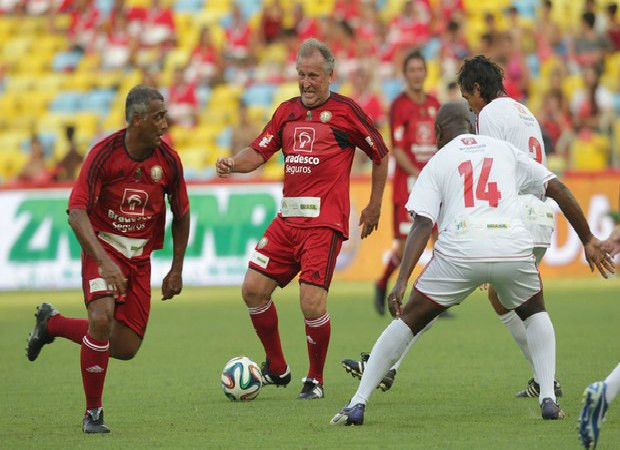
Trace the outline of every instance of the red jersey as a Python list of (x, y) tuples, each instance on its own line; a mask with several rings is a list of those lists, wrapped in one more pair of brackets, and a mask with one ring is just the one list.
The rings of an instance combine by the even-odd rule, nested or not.
[[(427, 95), (423, 104), (417, 104), (404, 92), (394, 99), (390, 109), (390, 125), (392, 141), (392, 145), (403, 150), (413, 165), (421, 171), (428, 161), (436, 153), (436, 138), (434, 128), (435, 117), (440, 105), (435, 97)], [(410, 175), (396, 163), (393, 182), (393, 197), (395, 203), (406, 203), (411, 187), (409, 181)]]
[(87, 156), (71, 193), (69, 201), (69, 209), (82, 209), (86, 210), (93, 228), (99, 239), (108, 244), (107, 249), (112, 248), (129, 258), (147, 259), (152, 251), (161, 248), (163, 244), (166, 210), (164, 196), (167, 195), (174, 218), (181, 218), (189, 211), (189, 204), (182, 165), (177, 153), (163, 141), (147, 159), (140, 161), (132, 159), (125, 148), (124, 139), (126, 130), (124, 129), (109, 136), (94, 146)]
[(279, 106), (263, 131), (249, 146), (268, 159), (281, 148), (283, 152), (285, 163), (282, 207), (279, 215), (290, 225), (300, 227), (329, 227), (342, 233), (344, 238), (348, 238), (349, 213), (350, 209), (349, 182), (351, 168), (356, 146), (364, 151), (376, 164), (388, 153), (384, 141), (370, 119), (352, 99), (333, 92), (324, 104), (311, 108), (304, 106), (300, 97), (292, 98)]

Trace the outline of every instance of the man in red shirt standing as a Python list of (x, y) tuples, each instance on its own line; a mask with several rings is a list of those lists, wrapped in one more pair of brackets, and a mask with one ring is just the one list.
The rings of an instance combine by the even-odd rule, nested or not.
[(37, 307), (35, 328), (28, 338), (27, 358), (34, 362), (45, 344), (52, 343), (55, 337), (64, 337), (81, 345), (81, 368), (87, 407), (82, 425), (84, 433), (106, 433), (110, 431), (103, 421), (102, 396), (109, 357), (124, 360), (132, 359), (140, 348), (148, 321), (151, 293), (150, 282), (151, 274), (150, 253), (163, 245), (166, 210), (165, 199), (166, 195), (173, 214), (172, 231), (174, 254), (171, 268), (162, 283), (162, 300), (170, 299), (181, 292), (183, 263), (189, 232), (189, 205), (181, 162), (176, 152), (161, 139), (167, 128), (166, 111), (162, 96), (156, 89), (138, 85), (129, 92), (126, 101), (126, 118), (128, 126), (101, 141), (89, 152), (70, 196), (68, 209), (69, 223), (82, 247), (82, 273), (84, 297), (87, 308), (88, 319), (64, 317), (47, 302)]
[(297, 67), (300, 95), (281, 104), (261, 134), (247, 147), (233, 157), (217, 159), (216, 167), (219, 177), (225, 177), (234, 172), (246, 173), (255, 170), (281, 148), (284, 154), (284, 184), (281, 211), (267, 229), (252, 255), (242, 288), (242, 296), (248, 308), (251, 320), (266, 352), (266, 360), (262, 367), (264, 383), (284, 386), (291, 382), (291, 374), (281, 349), (276, 308), (271, 296), (277, 286), (284, 287), (300, 272), (300, 302), (305, 324), (310, 367), (299, 396), (302, 400), (324, 398), (323, 371), (330, 335), (330, 318), (326, 308), (328, 290), (342, 242), (348, 238), (349, 210), (349, 181), (352, 162), (356, 147), (364, 151), (373, 162), (370, 201), (360, 215), (361, 237), (365, 238), (377, 228), (387, 172), (387, 149), (382, 138), (368, 117), (353, 100), (330, 91), (329, 86), (334, 68), (334, 59), (331, 50), (318, 40), (312, 38), (302, 42), (297, 55)]
[(427, 74), (425, 58), (420, 53), (415, 51), (408, 54), (403, 63), (403, 71), (407, 89), (394, 99), (390, 108), (390, 125), (394, 158), (396, 162), (393, 180), (393, 198), (394, 210), (393, 221), (395, 244), (382, 276), (376, 283), (374, 305), (379, 315), (384, 315), (387, 284), (390, 276), (400, 265), (407, 236), (412, 224), (412, 220), (404, 206), (419, 174), (428, 161), (436, 153), (436, 142), (434, 126), (435, 117), (440, 105), (436, 98), (424, 92), (424, 84)]

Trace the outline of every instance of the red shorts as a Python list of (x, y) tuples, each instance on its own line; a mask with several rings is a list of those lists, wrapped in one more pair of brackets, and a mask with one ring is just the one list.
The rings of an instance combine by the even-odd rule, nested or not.
[(120, 296), (117, 291), (109, 289), (99, 272), (99, 265), (94, 258), (84, 252), (82, 254), (82, 279), (85, 304), (96, 299), (106, 297), (114, 297), (116, 301), (114, 317), (117, 321), (122, 323), (137, 333), (140, 338), (144, 338), (150, 310), (151, 288), (151, 265), (149, 259), (137, 262), (131, 261), (121, 255), (108, 251), (108, 254), (119, 267), (127, 279), (127, 288), (125, 296)]
[(284, 287), (300, 272), (300, 282), (318, 286), (328, 290), (334, 271), (337, 257), (340, 251), (343, 240), (342, 233), (327, 227), (301, 228), (288, 225), (279, 215), (274, 219), (265, 232), (263, 237), (258, 243), (249, 263), (249, 267), (260, 272), (264, 275), (277, 281), (280, 287)]
[(406, 201), (402, 203), (395, 203), (393, 213), (393, 223), (394, 239), (406, 239), (413, 223), (413, 221), (409, 213), (405, 207)]

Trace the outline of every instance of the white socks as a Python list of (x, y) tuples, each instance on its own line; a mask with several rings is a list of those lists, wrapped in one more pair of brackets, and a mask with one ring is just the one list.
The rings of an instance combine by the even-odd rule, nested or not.
[(620, 364), (618, 364), (615, 369), (611, 372), (605, 380), (606, 388), (606, 393), (605, 397), (608, 404), (612, 402), (619, 392), (620, 390)]
[(376, 388), (388, 370), (403, 354), (414, 337), (410, 328), (401, 319), (394, 319), (379, 337), (372, 350), (357, 391), (348, 406), (351, 406), (359, 403), (366, 404), (371, 394)]
[(437, 320), (439, 316), (436, 316), (432, 321), (427, 324), (425, 328), (415, 335), (406, 348), (402, 355), (390, 369), (393, 369), (397, 371), (403, 361), (413, 346), (417, 341), (421, 335), (432, 327), (432, 326)]
[(556, 357), (555, 352), (555, 338), (554, 329), (549, 316), (547, 312), (540, 312), (528, 317), (524, 322), (527, 338), (527, 343), (530, 350), (534, 371), (537, 376), (540, 387), (539, 404), (545, 398), (551, 398), (556, 401), (554, 390), (555, 362)]
[(499, 316), (501, 321), (508, 329), (521, 350), (523, 354), (530, 364), (533, 370), (535, 381), (538, 382), (535, 372), (530, 351), (528, 347), (525, 325), (516, 312), (510, 311), (507, 313)]

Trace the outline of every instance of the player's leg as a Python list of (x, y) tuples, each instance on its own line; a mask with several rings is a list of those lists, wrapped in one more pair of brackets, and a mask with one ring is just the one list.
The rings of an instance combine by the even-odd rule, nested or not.
[(80, 360), (83, 384), (86, 400), (86, 411), (83, 423), (83, 432), (88, 433), (106, 433), (110, 431), (103, 421), (103, 414), (102, 399), (104, 384), (110, 355), (109, 346), (109, 341), (114, 322), (114, 314), (115, 302), (113, 297), (106, 296), (90, 300), (87, 306), (88, 318), (88, 330), (82, 341)]
[(496, 288), (500, 301), (505, 308), (509, 309), (514, 307), (516, 312), (524, 322), (528, 344), (531, 353), (534, 370), (538, 377), (540, 386), (539, 401), (541, 407), (543, 419), (560, 419), (565, 416), (558, 404), (554, 390), (555, 364), (555, 335), (553, 325), (545, 308), (540, 277), (536, 266), (533, 261), (496, 264), (492, 266), (492, 283)]
[(297, 250), (300, 255), (300, 305), (304, 317), (309, 363), (309, 370), (307, 376), (303, 379), (304, 385), (298, 398), (307, 399), (315, 399), (324, 397), (323, 384), (323, 372), (331, 334), (331, 324), (329, 314), (327, 310), (327, 293), (332, 279), (337, 257), (340, 251), (343, 239), (342, 234), (334, 230), (326, 228), (315, 228), (301, 231), (303, 237)]
[(381, 276), (375, 284), (374, 307), (378, 314), (383, 315), (385, 314), (385, 308), (387, 288), (389, 279), (393, 273), (397, 270), (400, 264), (404, 250), (404, 247), (406, 240), (399, 236), (397, 236), (389, 255), (388, 260), (384, 268)]
[(365, 408), (371, 395), (390, 367), (398, 360), (409, 344), (435, 317), (442, 313), (445, 309), (427, 298), (418, 291), (414, 290), (400, 318), (393, 320), (380, 336), (376, 342), (373, 348), (356, 393), (345, 407), (332, 418), (331, 425), (363, 425)]
[(327, 310), (327, 290), (323, 287), (310, 284), (302, 281), (300, 285), (300, 306), (304, 316), (307, 348), (309, 360), (309, 369), (306, 377), (302, 380), (304, 385), (299, 395), (300, 399), (316, 399), (324, 397), (323, 380), (323, 372), (331, 334), (331, 324), (329, 314)]
[(620, 363), (615, 368), (604, 381), (598, 381), (587, 386), (583, 395), (583, 401), (584, 405), (581, 411), (579, 422), (579, 436), (583, 445), (587, 449), (594, 449), (597, 445), (600, 433), (600, 429), (610, 403), (614, 400), (620, 390)]
[(250, 267), (246, 273), (242, 287), (242, 295), (255, 330), (265, 350), (266, 360), (262, 367), (263, 376), (265, 384), (274, 384), (278, 386), (286, 386), (290, 381), (290, 371), (284, 357), (281, 345), (278, 324), (278, 316), (276, 307), (272, 299), (272, 293), (278, 285), (277, 281)]
[(450, 260), (436, 254), (419, 277), (403, 310), (403, 314), (389, 325), (375, 343), (356, 393), (348, 404), (330, 422), (335, 425), (362, 425), (366, 403), (372, 393), (389, 369), (401, 356), (415, 336), (426, 330), (438, 316), (448, 308), (463, 301), (482, 282), (480, 278), (487, 270), (480, 270), (480, 263), (467, 263)]
[(253, 325), (266, 353), (266, 360), (262, 367), (263, 383), (279, 386), (286, 386), (291, 380), (290, 370), (285, 360), (282, 350), (278, 326), (278, 316), (276, 306), (272, 299), (272, 294), (277, 286), (284, 287), (294, 278), (300, 268), (294, 259), (292, 238), (296, 235), (296, 231), (287, 226), (281, 218), (276, 217), (266, 230), (264, 236), (260, 239), (250, 260), (242, 287), (242, 296), (247, 308)]
[(88, 321), (84, 318), (72, 318), (66, 317), (61, 314), (50, 304), (44, 302), (36, 308), (35, 317), (35, 326), (28, 336), (26, 349), (27, 357), (30, 361), (36, 360), (43, 346), (52, 343), (56, 337), (63, 337), (81, 345), (82, 339), (86, 333), (88, 326)]

